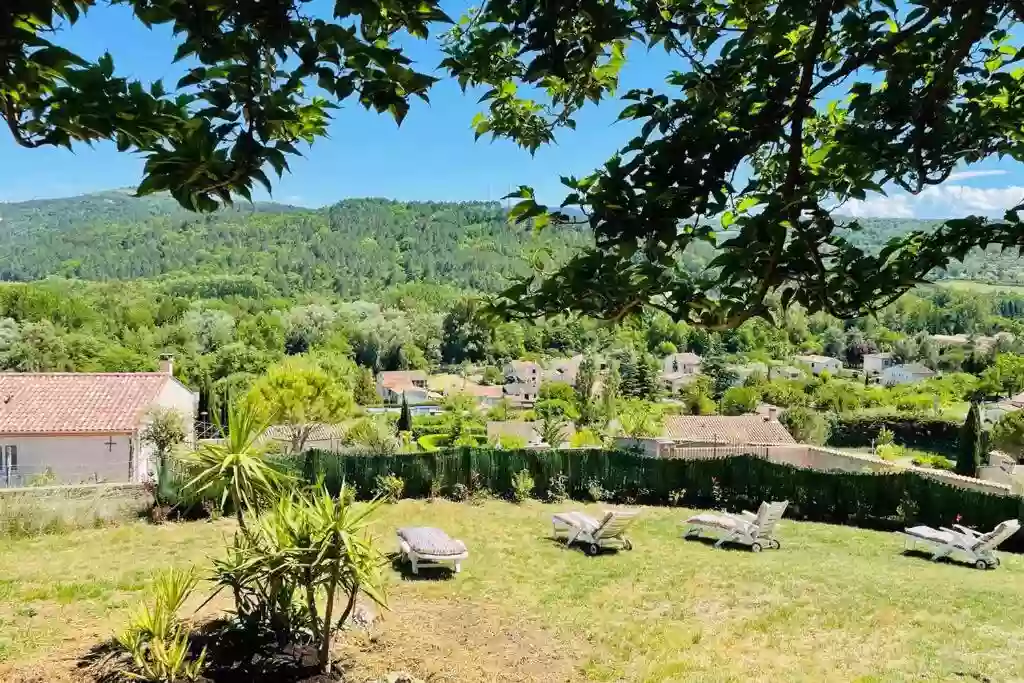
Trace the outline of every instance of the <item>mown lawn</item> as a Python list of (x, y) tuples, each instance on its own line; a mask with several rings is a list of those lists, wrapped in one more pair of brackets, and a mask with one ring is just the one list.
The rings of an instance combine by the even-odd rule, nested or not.
[[(755, 554), (742, 550), (717, 550), (701, 542), (681, 540), (679, 522), (687, 510), (648, 508), (631, 533), (636, 550), (592, 558), (548, 540), (550, 513), (564, 506), (491, 502), (478, 506), (445, 502), (404, 501), (383, 510), (378, 528), (386, 549), (393, 548), (393, 528), (400, 524), (436, 525), (465, 540), (472, 553), (461, 574), (446, 580), (413, 580), (387, 569), (391, 608), (369, 634), (350, 634), (338, 648), (350, 663), (352, 680), (360, 681), (387, 670), (405, 668), (431, 681), (923, 681), (1024, 679), (1024, 557), (1004, 554), (1001, 568), (990, 572), (903, 555), (898, 535), (786, 520), (781, 527), (782, 550)], [(152, 569), (208, 562), (232, 528), (229, 521), (151, 526), (145, 524), (0, 543), (0, 681), (76, 680), (75, 660), (92, 645), (108, 637), (142, 593)]]

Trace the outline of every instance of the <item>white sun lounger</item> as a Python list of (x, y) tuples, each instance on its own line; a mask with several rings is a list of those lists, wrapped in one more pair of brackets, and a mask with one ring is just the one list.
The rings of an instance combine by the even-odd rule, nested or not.
[(625, 535), (626, 529), (640, 513), (633, 511), (607, 511), (600, 522), (584, 513), (574, 511), (555, 514), (552, 518), (554, 539), (565, 538), (567, 546), (576, 543), (582, 544), (589, 555), (597, 555), (602, 548), (623, 548), (630, 551), (633, 545)]
[(714, 547), (720, 547), (726, 543), (739, 543), (750, 547), (753, 552), (758, 552), (767, 547), (777, 549), (782, 546), (774, 537), (775, 529), (787, 506), (789, 501), (762, 503), (757, 514), (747, 511), (738, 514), (724, 513), (702, 513), (685, 520), (684, 538), (696, 538), (706, 533), (718, 537)]
[(441, 529), (426, 527), (411, 527), (398, 529), (397, 534), (402, 560), (410, 562), (413, 574), (418, 574), (420, 567), (425, 565), (436, 566), (450, 565), (456, 574), (461, 571), (461, 562), (468, 558), (468, 551), (465, 544), (461, 540), (452, 539)]
[(919, 542), (932, 550), (932, 560), (938, 560), (948, 557), (964, 557), (978, 569), (994, 568), (1000, 564), (995, 552), (996, 548), (1017, 532), (1020, 528), (1020, 522), (1014, 518), (1000, 523), (991, 531), (984, 534), (957, 524), (950, 528), (941, 527), (937, 529), (926, 526), (918, 526), (907, 528), (903, 532), (906, 550), (914, 549)]

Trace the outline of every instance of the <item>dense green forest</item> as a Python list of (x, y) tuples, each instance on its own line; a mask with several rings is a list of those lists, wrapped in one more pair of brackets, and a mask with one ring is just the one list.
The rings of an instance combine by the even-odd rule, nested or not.
[[(346, 200), (330, 207), (313, 210), (266, 202), (243, 204), (207, 216), (187, 212), (165, 194), (136, 198), (126, 189), (68, 198), (0, 204), (0, 281), (31, 281), (54, 275), (92, 280), (153, 278), (224, 274), (242, 278), (242, 287), (289, 296), (304, 292), (330, 293), (346, 298), (373, 296), (392, 285), (409, 282), (441, 282), (458, 287), (488, 292), (499, 290), (510, 275), (523, 274), (535, 257), (560, 260), (589, 241), (586, 229), (561, 226), (535, 235), (529, 229), (510, 225), (500, 204), (479, 202), (451, 203), (416, 202), (408, 203), (377, 199)], [(993, 251), (971, 253), (964, 263), (954, 263), (934, 276), (991, 283), (1024, 284), (1024, 271), (1017, 253)], [(933, 231), (938, 221), (872, 218), (859, 220), (861, 229), (846, 235), (854, 244), (877, 251), (887, 240), (913, 230)], [(686, 267), (695, 271), (709, 262), (715, 253), (703, 242), (684, 257)]]
[(31, 281), (54, 275), (91, 280), (127, 279), (224, 274), (243, 278), (245, 288), (253, 286), (288, 296), (304, 292), (330, 293), (346, 298), (374, 295), (392, 285), (410, 282), (439, 282), (471, 290), (496, 291), (507, 283), (507, 277), (528, 271), (532, 258), (562, 259), (586, 238), (580, 229), (564, 228), (535, 235), (527, 228), (510, 226), (499, 203), (404, 203), (373, 199), (349, 200), (317, 211), (260, 203), (207, 215), (186, 214), (166, 197), (135, 199), (124, 193), (112, 192), (72, 199), (0, 205), (0, 281)]

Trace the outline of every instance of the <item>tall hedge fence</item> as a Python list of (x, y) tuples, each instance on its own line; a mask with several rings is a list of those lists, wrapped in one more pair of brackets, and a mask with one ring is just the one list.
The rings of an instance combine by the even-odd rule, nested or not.
[(894, 416), (851, 415), (838, 417), (833, 424), (827, 444), (834, 447), (869, 447), (883, 427), (893, 432), (895, 443), (904, 446), (940, 453), (955, 458), (962, 423), (940, 418), (921, 418)]
[[(775, 463), (753, 455), (696, 460), (656, 459), (621, 450), (556, 450), (550, 451), (474, 449), (454, 449), (439, 452), (382, 456), (341, 454), (317, 451), (306, 452), (295, 465), (309, 482), (322, 478), (332, 491), (339, 490), (343, 480), (354, 486), (361, 497), (373, 496), (379, 475), (395, 474), (403, 479), (408, 497), (427, 497), (435, 480), (441, 493), (448, 493), (457, 485), (485, 487), (495, 495), (510, 496), (513, 475), (526, 468), (535, 480), (535, 496), (543, 499), (559, 475), (570, 499), (591, 500), (592, 483), (598, 483), (612, 502), (660, 505), (678, 504), (701, 508), (753, 509), (763, 500), (790, 500), (787, 517), (895, 531), (909, 524), (948, 526), (960, 518), (960, 523), (986, 530), (1008, 518), (1024, 519), (1024, 499), (1014, 496), (1002, 496), (950, 486), (909, 471), (894, 473), (824, 472)], [(1006, 546), (1024, 552), (1024, 535), (1018, 535)]]

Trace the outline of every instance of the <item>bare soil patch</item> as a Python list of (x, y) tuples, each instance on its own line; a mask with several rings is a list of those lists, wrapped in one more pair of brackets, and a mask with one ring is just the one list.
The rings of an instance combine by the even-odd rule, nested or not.
[(555, 683), (582, 680), (575, 671), (570, 648), (529, 618), (504, 615), (498, 606), (458, 598), (428, 599), (405, 596), (391, 600), (392, 608), (369, 631), (351, 633), (339, 647), (339, 660), (346, 662), (347, 678), (360, 682), (397, 670), (408, 671), (430, 683), (465, 683), (483, 681), (499, 683)]

